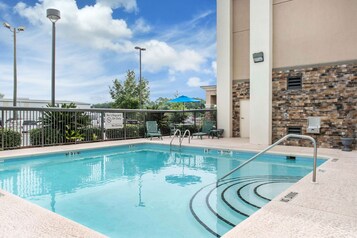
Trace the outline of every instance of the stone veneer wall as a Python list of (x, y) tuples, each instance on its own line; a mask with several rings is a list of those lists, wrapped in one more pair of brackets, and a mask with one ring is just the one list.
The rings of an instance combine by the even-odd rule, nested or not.
[(233, 111), (232, 115), (233, 119), (233, 134), (232, 132), (233, 137), (240, 137), (240, 109), (240, 100), (247, 99), (251, 98), (250, 97), (250, 87), (249, 81), (234, 81), (233, 84), (233, 91), (232, 89), (233, 97), (232, 96), (233, 104)]
[[(357, 130), (357, 63), (349, 63), (351, 64), (334, 65), (311, 67), (273, 71), (273, 113), (272, 138), (274, 142), (287, 134), (287, 126), (297, 126), (302, 128), (302, 134), (306, 134), (307, 124), (307, 118), (310, 116), (316, 116), (321, 117), (321, 133), (318, 135), (312, 135), (317, 141), (319, 147), (330, 148), (341, 148), (340, 136), (345, 135), (350, 136), (356, 136)], [(249, 98), (249, 82), (233, 85), (233, 100), (234, 104), (233, 113), (233, 136), (239, 136), (239, 100)], [(302, 90), (287, 90), (287, 77), (297, 75), (302, 75)], [(310, 142), (301, 140), (291, 140), (287, 144), (291, 145), (312, 146)]]

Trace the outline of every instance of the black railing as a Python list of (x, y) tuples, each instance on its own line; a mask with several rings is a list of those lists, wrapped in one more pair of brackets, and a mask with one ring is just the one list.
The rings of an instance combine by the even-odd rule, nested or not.
[[(204, 120), (216, 121), (216, 109), (176, 110), (144, 110), (122, 109), (74, 109), (52, 108), (9, 107), (0, 107), (0, 150), (11, 149), (26, 147), (48, 146), (92, 142), (114, 140), (122, 140), (138, 138), (144, 138), (146, 130), (145, 125), (145, 121), (157, 121), (162, 134), (169, 135), (178, 127), (184, 127), (193, 133), (199, 130)], [(109, 120), (109, 114), (122, 118), (119, 124), (113, 125), (113, 121)]]

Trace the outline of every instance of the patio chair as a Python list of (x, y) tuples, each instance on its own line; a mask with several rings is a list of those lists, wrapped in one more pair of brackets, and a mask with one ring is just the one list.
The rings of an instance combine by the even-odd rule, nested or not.
[(173, 134), (174, 136), (174, 134), (176, 130), (176, 128), (174, 124), (170, 123), (169, 125), (170, 133), (170, 138)]
[(157, 122), (155, 121), (147, 121), (146, 124), (146, 137), (150, 137), (150, 139), (151, 141), (153, 137), (157, 137), (162, 139), (162, 135), (159, 129), (158, 128)]
[(201, 132), (193, 133), (192, 135), (192, 139), (195, 136), (200, 137), (200, 138), (202, 141), (202, 137), (206, 135), (208, 136), (210, 135), (210, 131), (214, 128), (215, 124), (214, 122), (210, 121), (204, 121), (202, 127)]

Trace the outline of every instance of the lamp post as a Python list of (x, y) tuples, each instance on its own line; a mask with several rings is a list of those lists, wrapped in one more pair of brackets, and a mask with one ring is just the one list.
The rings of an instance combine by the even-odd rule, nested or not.
[[(25, 30), (25, 28), (21, 26), (16, 28), (17, 27), (11, 27), (11, 25), (10, 24), (5, 22), (4, 24), (3, 22), (4, 27), (8, 28), (11, 32), (13, 32), (14, 50), (13, 69), (14, 88), (13, 89), (13, 106), (16, 107), (17, 103), (17, 66), (16, 51), (17, 53), (16, 46), (16, 34), (20, 32)], [(13, 116), (16, 117), (16, 115)]]
[(55, 23), (61, 18), (60, 15), (60, 11), (56, 9), (47, 9), (47, 17), (52, 23), (52, 75), (51, 80), (52, 84), (51, 89), (51, 106), (54, 107), (55, 105), (55, 37), (56, 33), (55, 28)]
[(140, 73), (139, 80), (139, 95), (140, 109), (142, 109), (142, 93), (141, 89), (142, 81), (142, 74), (141, 59), (142, 51), (144, 51), (147, 49), (137, 46), (134, 48), (137, 50), (139, 50), (139, 75)]

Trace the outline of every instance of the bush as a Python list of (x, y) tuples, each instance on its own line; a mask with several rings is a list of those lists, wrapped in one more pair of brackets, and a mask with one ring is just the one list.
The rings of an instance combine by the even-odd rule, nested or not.
[[(139, 138), (144, 137), (145, 133), (145, 128), (141, 125), (126, 125), (126, 138)], [(124, 128), (120, 129), (107, 129), (106, 131), (106, 135), (107, 139), (124, 139)]]
[(83, 141), (95, 141), (102, 140), (103, 136), (102, 137), (101, 129), (99, 128), (81, 128), (79, 129), (80, 135), (81, 133), (84, 138)]
[[(43, 129), (44, 135), (44, 144), (46, 145), (50, 145), (55, 144), (64, 143), (63, 137), (59, 130), (53, 129), (48, 127)], [(31, 145), (36, 146), (42, 145), (42, 128), (37, 128), (29, 131), (30, 135), (30, 141)]]
[[(21, 133), (11, 130), (5, 129), (1, 129), (0, 132), (0, 148), (10, 148), (19, 147), (21, 144)], [(4, 145), (2, 145), (3, 138), (4, 136)]]

